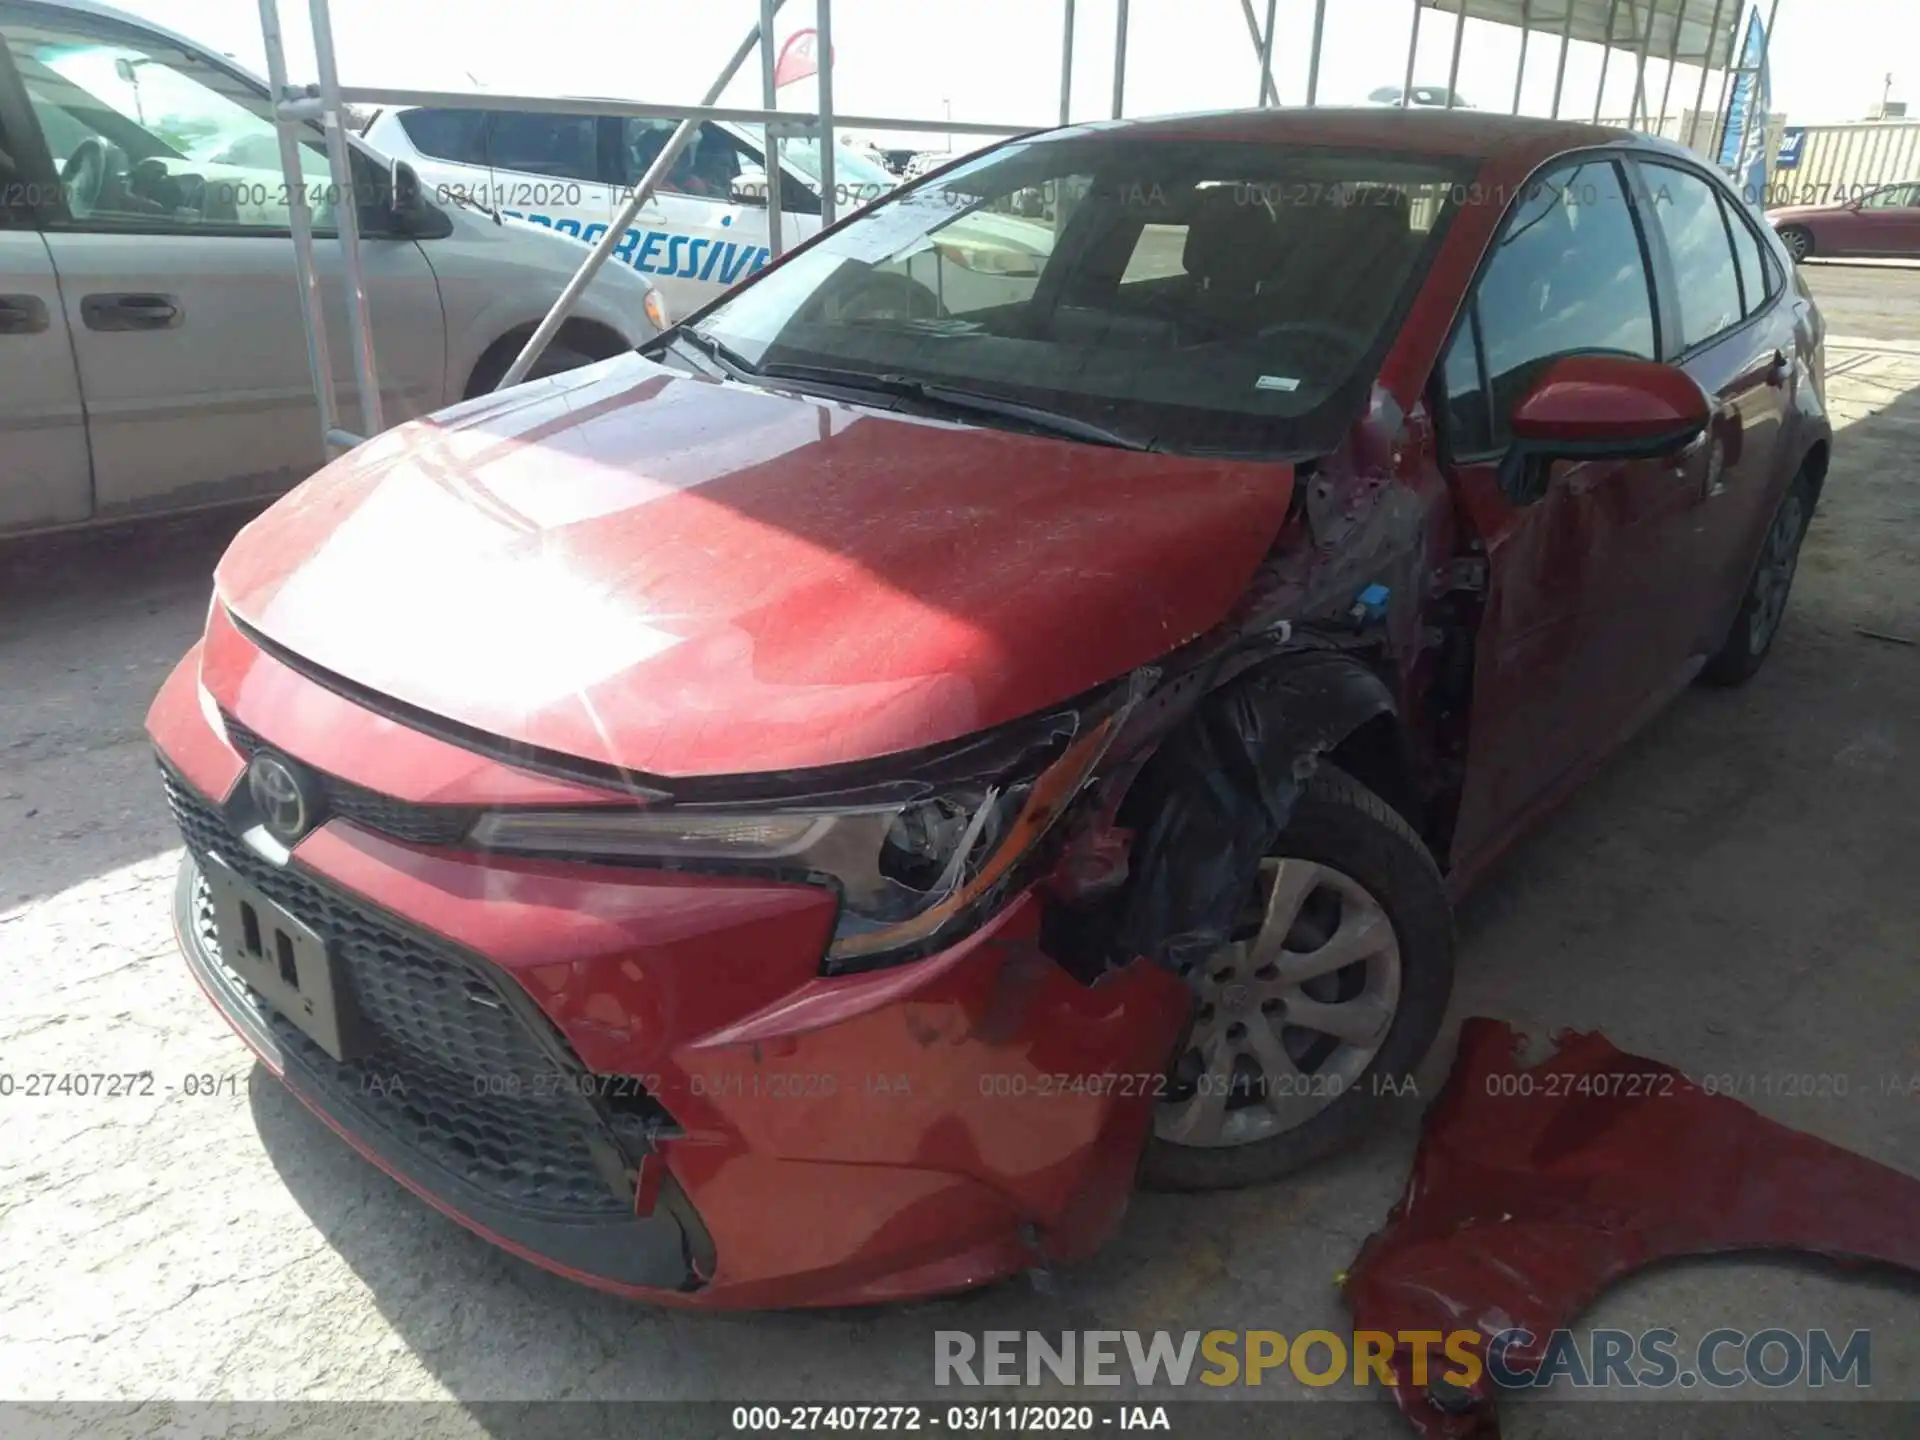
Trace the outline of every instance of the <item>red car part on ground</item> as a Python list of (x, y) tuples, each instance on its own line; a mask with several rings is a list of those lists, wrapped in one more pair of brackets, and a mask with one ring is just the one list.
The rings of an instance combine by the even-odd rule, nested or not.
[[(1345, 1295), (1357, 1329), (1391, 1334), (1476, 1328), (1487, 1338), (1523, 1329), (1536, 1339), (1504, 1350), (1505, 1367), (1516, 1374), (1537, 1371), (1550, 1333), (1569, 1324), (1613, 1282), (1652, 1263), (1679, 1256), (1774, 1248), (1813, 1252), (1845, 1262), (1880, 1262), (1920, 1272), (1920, 1180), (1766, 1118), (1732, 1098), (1709, 1093), (1663, 1062), (1621, 1052), (1599, 1033), (1565, 1033), (1554, 1056), (1531, 1068), (1517, 1063), (1522, 1037), (1504, 1022), (1474, 1017), (1464, 1023), (1453, 1073), (1431, 1111), (1406, 1189), (1384, 1228), (1367, 1239), (1346, 1278)], [(1402, 1348), (1389, 1359), (1396, 1403), (1421, 1435), (1456, 1440), (1497, 1435), (1494, 1380), (1486, 1374), (1471, 1391), (1414, 1383), (1411, 1350)]]

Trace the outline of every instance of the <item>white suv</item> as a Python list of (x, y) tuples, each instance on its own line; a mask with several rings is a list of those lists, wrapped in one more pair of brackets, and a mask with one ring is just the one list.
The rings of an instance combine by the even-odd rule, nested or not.
[[(264, 83), (190, 41), (87, 0), (0, 0), (0, 528), (2, 534), (264, 497), (289, 487), (323, 463), (289, 224), (288, 194)], [(587, 253), (576, 241), (434, 197), (429, 188), (395, 206), (386, 160), (356, 141), (353, 161), (365, 276), (386, 420), (394, 424), (491, 389)], [(666, 318), (656, 291), (630, 267), (602, 269), (535, 375), (622, 353), (658, 333)], [(333, 211), (336, 195), (317, 128), (302, 147), (341, 423), (360, 428)]]
[[(677, 126), (670, 120), (490, 110), (475, 108), (398, 108), (377, 112), (362, 133), (375, 149), (413, 165), (430, 200), (470, 199), (591, 244), (602, 235)], [(770, 261), (763, 135), (757, 126), (703, 122), (613, 252), (628, 267), (653, 278), (676, 316), (691, 313)], [(783, 244), (790, 246), (818, 232), (821, 224), (819, 141), (789, 136), (781, 148)], [(858, 147), (837, 144), (833, 155), (836, 214), (848, 214), (894, 189), (896, 178)]]

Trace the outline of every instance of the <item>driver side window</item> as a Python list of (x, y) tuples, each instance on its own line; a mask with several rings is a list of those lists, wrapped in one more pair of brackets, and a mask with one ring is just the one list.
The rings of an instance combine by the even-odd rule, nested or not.
[(1469, 346), (1447, 358), (1446, 389), (1451, 413), (1476, 417), (1470, 433), (1453, 435), (1455, 454), (1503, 451), (1512, 440), (1508, 417), (1547, 362), (1573, 353), (1611, 353), (1651, 360), (1660, 358), (1653, 292), (1637, 221), (1615, 162), (1602, 158), (1564, 167), (1533, 181), (1511, 207), (1470, 303), (1480, 342), (1476, 377)]
[[(266, 99), (237, 77), (162, 39), (79, 16), (61, 15), (49, 20), (8, 19), (4, 36), (55, 168), (70, 218), (88, 228), (191, 230), (206, 226), (286, 232), (291, 219), (276, 130), (265, 116)], [(301, 144), (305, 190), (318, 227), (330, 223), (333, 186), (326, 158), (317, 143)]]

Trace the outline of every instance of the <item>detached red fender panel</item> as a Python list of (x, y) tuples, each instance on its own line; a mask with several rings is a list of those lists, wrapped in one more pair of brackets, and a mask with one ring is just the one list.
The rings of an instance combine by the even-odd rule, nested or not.
[[(1367, 1239), (1350, 1271), (1344, 1291), (1357, 1329), (1390, 1333), (1479, 1329), (1486, 1338), (1523, 1328), (1537, 1345), (1504, 1350), (1507, 1370), (1536, 1372), (1550, 1333), (1568, 1324), (1613, 1282), (1652, 1263), (1683, 1255), (1782, 1248), (1920, 1271), (1920, 1180), (1773, 1121), (1731, 1098), (1708, 1093), (1664, 1062), (1624, 1053), (1598, 1033), (1567, 1033), (1556, 1055), (1531, 1069), (1517, 1065), (1520, 1035), (1502, 1021), (1466, 1020), (1453, 1073), (1428, 1118), (1411, 1177), (1385, 1228)], [(1390, 1359), (1396, 1404), (1423, 1436), (1449, 1438), (1498, 1434), (1492, 1411), (1493, 1381), (1485, 1374), (1469, 1394), (1443, 1394), (1446, 1410), (1411, 1379), (1411, 1352), (1404, 1347)]]

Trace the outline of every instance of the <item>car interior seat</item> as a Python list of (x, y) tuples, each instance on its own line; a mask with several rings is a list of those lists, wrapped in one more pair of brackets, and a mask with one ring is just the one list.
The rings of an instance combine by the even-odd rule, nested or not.
[(1258, 331), (1272, 305), (1275, 284), (1296, 247), (1295, 226), (1283, 219), (1285, 206), (1277, 206), (1255, 188), (1225, 185), (1204, 191), (1197, 202), (1183, 247), (1182, 264), (1192, 284), (1183, 298), (1199, 342), (1248, 338)]

